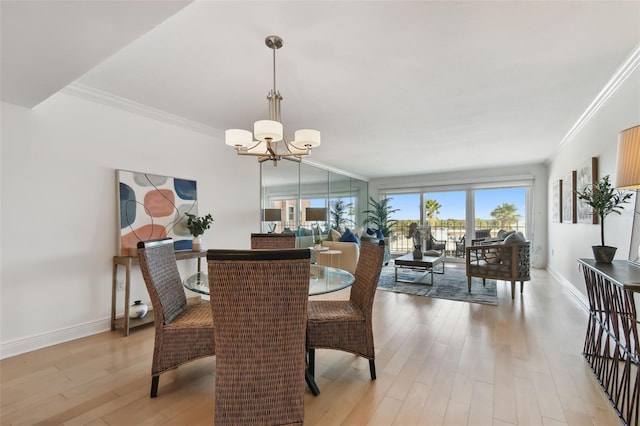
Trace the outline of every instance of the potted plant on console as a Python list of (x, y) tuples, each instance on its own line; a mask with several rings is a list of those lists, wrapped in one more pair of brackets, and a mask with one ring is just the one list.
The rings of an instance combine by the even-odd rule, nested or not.
[(205, 216), (201, 217), (188, 213), (184, 213), (187, 218), (186, 225), (190, 232), (193, 237), (192, 246), (192, 251), (200, 251), (201, 245), (200, 235), (203, 235), (204, 231), (210, 228), (210, 224), (214, 221), (210, 213)]
[(609, 263), (613, 260), (617, 247), (605, 246), (604, 233), (604, 218), (611, 213), (620, 214), (624, 207), (622, 204), (627, 203), (632, 194), (628, 192), (617, 190), (613, 187), (609, 181), (609, 175), (606, 175), (596, 183), (588, 185), (582, 190), (576, 192), (577, 197), (593, 208), (593, 213), (599, 217), (600, 221), (601, 245), (596, 245), (592, 246), (593, 253), (596, 262)]

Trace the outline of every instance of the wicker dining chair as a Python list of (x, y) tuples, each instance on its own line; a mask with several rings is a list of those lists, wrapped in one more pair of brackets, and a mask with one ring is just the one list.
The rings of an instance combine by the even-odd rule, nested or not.
[(155, 398), (157, 394), (160, 374), (190, 361), (215, 354), (214, 333), (214, 325), (210, 306), (206, 304), (188, 304), (176, 262), (172, 238), (138, 242), (138, 254), (141, 271), (151, 300), (154, 314), (155, 334), (154, 352), (152, 363), (152, 379), (150, 397)]
[(314, 300), (308, 302), (307, 346), (309, 358), (309, 370), (313, 376), (315, 368), (315, 348), (334, 349), (348, 352), (369, 359), (371, 380), (376, 380), (375, 363), (375, 355), (372, 325), (372, 308), (376, 290), (381, 271), (384, 252), (384, 241), (380, 241), (378, 245), (370, 243), (362, 242), (361, 250), (355, 273), (355, 281), (351, 288), (349, 300)]
[(216, 358), (215, 407), (214, 423), (218, 426), (252, 424), (303, 424), (305, 383), (305, 338), (310, 271), (310, 251), (306, 249), (281, 249), (277, 250), (207, 250), (208, 274), (212, 310), (215, 323)]
[(296, 239), (295, 234), (269, 234), (251, 233), (251, 249), (277, 249), (296, 248)]

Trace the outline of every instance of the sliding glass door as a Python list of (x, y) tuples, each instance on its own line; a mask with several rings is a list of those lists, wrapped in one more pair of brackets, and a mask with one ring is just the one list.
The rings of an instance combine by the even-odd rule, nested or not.
[(410, 224), (415, 222), (422, 227), (428, 237), (424, 242), (423, 250), (434, 248), (444, 251), (449, 258), (464, 258), (464, 248), (480, 238), (497, 237), (500, 230), (511, 231), (520, 231), (527, 235), (527, 213), (528, 185), (504, 186), (500, 187), (485, 184), (483, 188), (457, 188), (449, 190), (441, 190), (420, 189), (406, 192), (385, 191), (381, 196), (392, 198), (389, 204), (400, 211), (393, 214), (392, 218), (398, 220), (391, 246), (392, 252), (405, 253), (413, 250), (412, 241), (406, 238)]
[(524, 187), (484, 189), (474, 190), (475, 210), (475, 220), (474, 239), (491, 238), (496, 238), (501, 230), (506, 231), (520, 231), (525, 233), (526, 192)]

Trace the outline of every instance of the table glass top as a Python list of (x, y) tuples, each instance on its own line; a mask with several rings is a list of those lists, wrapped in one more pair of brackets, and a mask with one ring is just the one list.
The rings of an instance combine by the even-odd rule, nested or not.
[[(340, 269), (331, 267), (316, 265), (311, 265), (309, 293), (310, 296), (328, 293), (340, 290), (349, 287), (355, 280), (354, 276), (347, 271)], [(209, 295), (209, 286), (207, 273), (202, 272), (198, 272), (184, 279), (183, 286), (189, 290), (202, 294)]]

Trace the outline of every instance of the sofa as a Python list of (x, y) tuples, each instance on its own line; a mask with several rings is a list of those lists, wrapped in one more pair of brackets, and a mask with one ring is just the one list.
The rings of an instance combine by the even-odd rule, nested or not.
[[(325, 240), (322, 244), (330, 250), (338, 250), (342, 252), (340, 259), (340, 268), (354, 274), (358, 263), (360, 251), (360, 246), (358, 243), (345, 241), (336, 241), (331, 239), (339, 239), (341, 235), (337, 234), (335, 230), (331, 230), (330, 235), (330, 240)], [(354, 234), (358, 236), (361, 244), (368, 243), (379, 244), (379, 239), (374, 236), (369, 235), (357, 229)], [(391, 259), (390, 249), (389, 245), (385, 245), (385, 249), (383, 261), (383, 266), (388, 264)], [(321, 264), (331, 262), (328, 256), (320, 256), (317, 263)], [(331, 266), (327, 264), (326, 266)]]
[[(355, 273), (360, 252), (360, 247), (357, 243), (336, 241), (323, 241), (322, 245), (330, 250), (338, 250), (342, 252), (340, 256), (340, 269), (344, 269), (354, 275)], [(332, 260), (327, 256), (319, 256), (317, 259), (317, 263), (321, 265), (326, 263), (326, 266), (332, 266), (328, 263)]]

